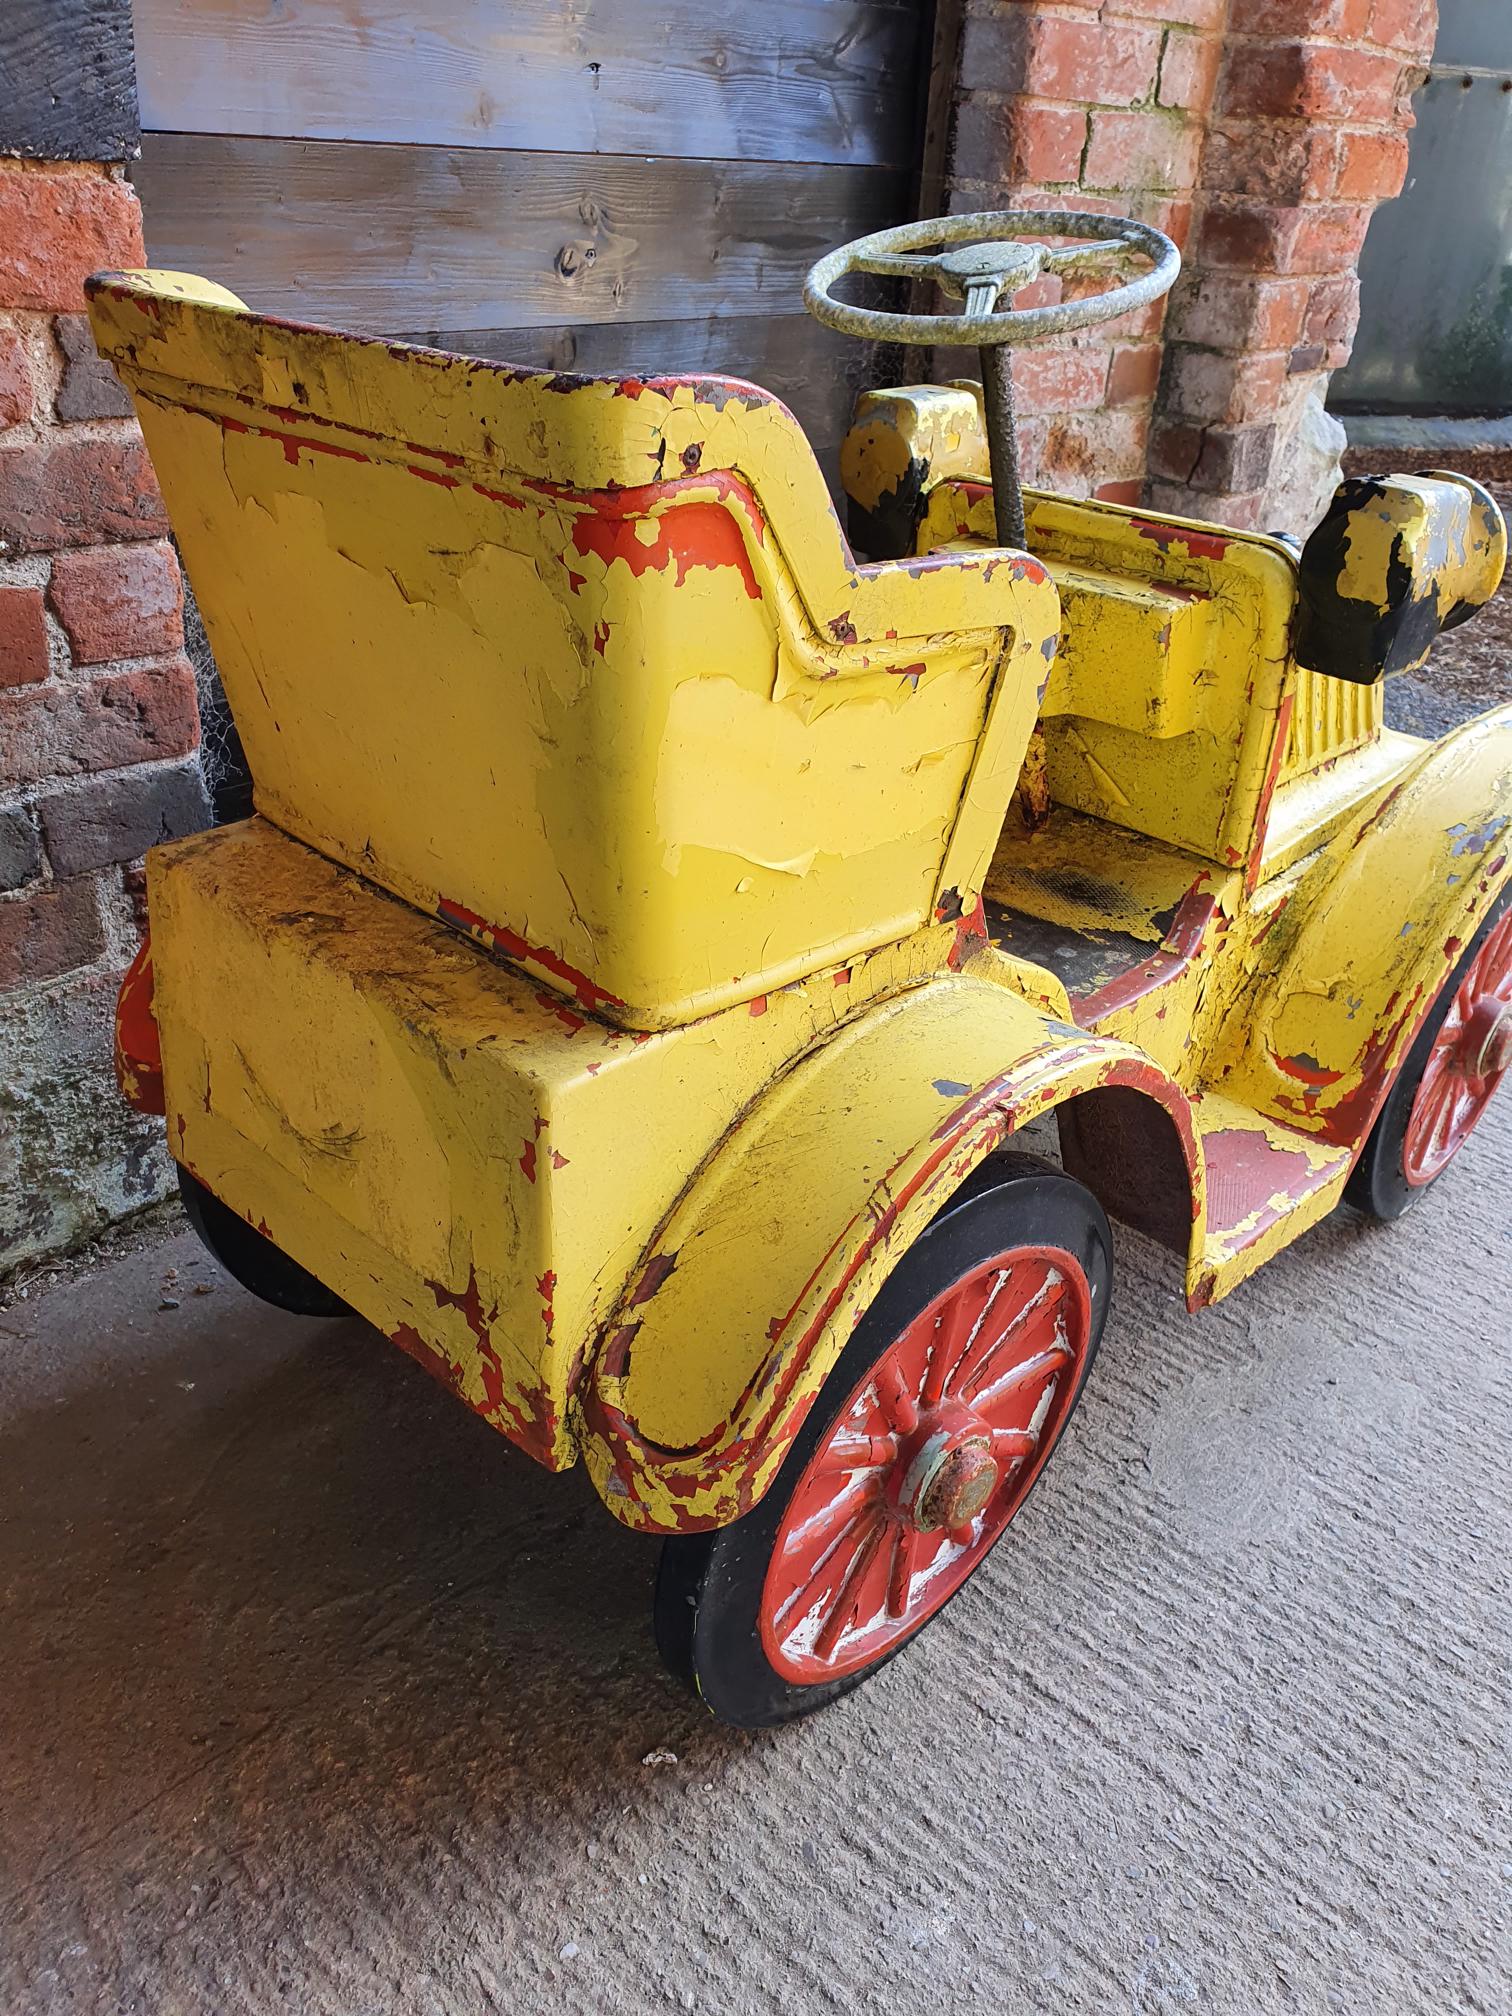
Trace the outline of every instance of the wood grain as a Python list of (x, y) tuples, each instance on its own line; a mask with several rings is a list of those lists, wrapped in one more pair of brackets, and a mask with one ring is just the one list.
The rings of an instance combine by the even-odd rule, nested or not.
[(136, 21), (144, 125), (149, 129), (455, 146), (911, 166), (915, 153), (913, 89), (927, 10), (922, 0), (764, 0), (739, 8), (693, 0), (370, 0), (220, 0), (137, 0)]
[(227, 285), (258, 309), (368, 330), (510, 328), (793, 313), (807, 266), (828, 247), (906, 216), (911, 176), (893, 169), (624, 157), (149, 134), (133, 177), (142, 195), (149, 254), (155, 264), (204, 274)]
[(0, 152), (42, 159), (120, 161), (134, 156), (139, 140), (133, 56), (131, 0), (0, 0)]

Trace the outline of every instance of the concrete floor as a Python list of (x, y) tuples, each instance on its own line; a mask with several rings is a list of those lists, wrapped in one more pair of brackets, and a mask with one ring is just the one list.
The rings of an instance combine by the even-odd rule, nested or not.
[[(472, 2016), (472, 2012), (885, 2012), (983, 2011), (1504, 2016), (1512, 2002), (1512, 1096), (1504, 1095), (1446, 1179), (1394, 1229), (1339, 1213), (1215, 1310), (1187, 1318), (1170, 1258), (1120, 1232), (1114, 1315), (1079, 1418), (1027, 1510), (950, 1613), (863, 1692), (804, 1726), (758, 1738), (720, 1730), (658, 1667), (647, 1630), (654, 1547), (615, 1527), (579, 1474), (553, 1480), (516, 1455), (391, 1346), (355, 1322), (323, 1326), (265, 1311), (226, 1280), (185, 1233), (155, 1240), (0, 1311), (0, 2016)], [(1512, 590), (1437, 647), (1429, 673), (1387, 688), (1391, 719), (1428, 735), (1506, 697)]]
[(372, 1331), (280, 1316), (250, 1301), (181, 1232), (40, 1291), (0, 1314), (0, 1577), (5, 1683), (0, 1738), (0, 2007), (6, 2014), (457, 2016), (463, 2011), (1153, 2011), (1506, 2011), (1512, 1958), (1508, 1732), (1512, 1727), (1512, 1358), (1512, 1100), (1502, 1100), (1446, 1180), (1392, 1230), (1340, 1213), (1213, 1312), (1183, 1314), (1173, 1261), (1122, 1234), (1114, 1317), (1079, 1419), (1027, 1511), (950, 1614), (868, 1689), (805, 1726), (759, 1738), (721, 1730), (659, 1670), (646, 1630), (654, 1547), (615, 1527), (581, 1479), (536, 1471)]

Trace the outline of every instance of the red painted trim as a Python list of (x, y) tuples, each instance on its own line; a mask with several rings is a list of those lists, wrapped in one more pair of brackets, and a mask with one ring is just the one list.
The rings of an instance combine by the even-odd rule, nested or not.
[(124, 1098), (141, 1113), (163, 1116), (166, 1112), (160, 1034), (155, 1011), (155, 980), (149, 937), (144, 938), (123, 979), (117, 999), (114, 1022), (114, 1062), (117, 1081)]
[[(889, 1238), (901, 1212), (968, 1147), (975, 1167), (1015, 1128), (1018, 1114), (1009, 1095), (1018, 1072), (1060, 1056), (1068, 1066), (1100, 1052), (1095, 1037), (1070, 1045), (1051, 1044), (1024, 1057), (958, 1105), (935, 1132), (935, 1146), (895, 1195), (891, 1184), (906, 1155), (878, 1183), (873, 1195), (890, 1199), (884, 1206), (869, 1204), (833, 1240), (785, 1314), (772, 1319), (766, 1334), (774, 1346), (781, 1343), (797, 1312), (838, 1250), (864, 1221), (867, 1228), (837, 1283), (788, 1352), (781, 1378), (771, 1381), (772, 1355), (767, 1353), (729, 1415), (695, 1445), (673, 1451), (640, 1435), (622, 1409), (605, 1399), (597, 1383), (607, 1369), (603, 1354), (590, 1366), (579, 1395), (586, 1427), (611, 1451), (615, 1468), (633, 1502), (635, 1475), (654, 1470), (671, 1496), (689, 1498), (698, 1491), (730, 1482), (742, 1513), (753, 1503), (754, 1475), (765, 1457), (795, 1436), (808, 1409), (788, 1411), (791, 1392), (818, 1339), (875, 1249)], [(1190, 1104), (1182, 1090), (1151, 1062), (1115, 1057), (1092, 1089), (1124, 1085), (1143, 1092), (1168, 1112), (1176, 1128), (1194, 1201), (1201, 1193), (1202, 1169)], [(755, 1393), (763, 1393), (765, 1405), (749, 1432), (721, 1449), (733, 1421)], [(677, 1531), (709, 1530), (724, 1521), (714, 1517), (687, 1517), (674, 1523)], [(601, 1334), (607, 1339), (621, 1333), (618, 1311)]]
[(1145, 961), (1086, 994), (1070, 997), (1077, 1025), (1090, 1028), (1151, 993), (1170, 984), (1190, 968), (1200, 952), (1217, 911), (1216, 898), (1198, 885), (1189, 890), (1179, 906), (1165, 945)]

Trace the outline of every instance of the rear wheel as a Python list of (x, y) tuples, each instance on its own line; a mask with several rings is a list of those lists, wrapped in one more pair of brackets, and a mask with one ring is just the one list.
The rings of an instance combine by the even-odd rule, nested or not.
[(352, 1315), (349, 1305), (223, 1203), (181, 1164), (177, 1168), (180, 1194), (192, 1226), (209, 1252), (242, 1286), (267, 1303), (294, 1314), (328, 1319)]
[(1447, 1168), (1474, 1129), (1512, 1063), (1512, 891), (1503, 892), (1444, 987), (1406, 1059), (1346, 1187), (1345, 1198), (1362, 1211), (1386, 1221), (1399, 1217)]
[(1054, 1450), (1079, 1397), (1102, 1333), (1112, 1284), (1111, 1238), (1103, 1209), (1083, 1186), (1031, 1158), (1012, 1156), (990, 1163), (903, 1256), (843, 1351), (766, 1498), (747, 1518), (712, 1534), (674, 1537), (664, 1543), (656, 1600), (657, 1637), (664, 1657), (722, 1720), (764, 1727), (804, 1715), (849, 1692), (899, 1651), (964, 1585), (1015, 1516)]

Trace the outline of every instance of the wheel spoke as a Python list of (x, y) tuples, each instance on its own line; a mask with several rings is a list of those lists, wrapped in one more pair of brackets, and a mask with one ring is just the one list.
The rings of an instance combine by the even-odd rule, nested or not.
[(997, 1379), (971, 1396), (973, 1408), (979, 1414), (992, 1415), (1009, 1396), (1037, 1382), (1048, 1378), (1075, 1355), (1065, 1336), (1059, 1332), (1046, 1346), (1005, 1369)]
[[(1020, 1341), (1030, 1326), (1058, 1315), (1065, 1293), (1065, 1282), (1057, 1275), (1049, 1272), (1034, 1294), (1027, 1299), (956, 1384), (955, 1390), (962, 1399), (981, 1399), (988, 1373), (1004, 1352)], [(1032, 1357), (1024, 1363), (1031, 1366), (1037, 1359)]]
[(1008, 1426), (992, 1430), (991, 1440), (993, 1452), (1001, 1461), (1016, 1462), (1033, 1453), (1039, 1442), (1039, 1434), (1035, 1429)]
[(918, 1425), (918, 1405), (914, 1395), (908, 1390), (897, 1362), (897, 1352), (890, 1352), (877, 1366), (874, 1381), (881, 1404), (893, 1429), (902, 1437), (911, 1434)]
[(854, 1551), (833, 1602), (814, 1641), (814, 1652), (820, 1659), (827, 1660), (832, 1656), (857, 1606), (863, 1581), (883, 1539), (884, 1523), (879, 1517), (867, 1527)]
[[(1000, 1271), (963, 1283), (950, 1299), (938, 1320), (922, 1398), (926, 1406), (938, 1405), (1005, 1278)], [(988, 1292), (978, 1305), (979, 1294), (985, 1284)]]
[(910, 1523), (903, 1523), (896, 1530), (889, 1572), (887, 1603), (888, 1616), (900, 1620), (906, 1613), (911, 1591), (915, 1560), (918, 1549), (918, 1529)]
[[(788, 1632), (818, 1608), (826, 1608), (835, 1590), (848, 1578), (858, 1551), (873, 1533), (880, 1535), (885, 1521), (879, 1507), (873, 1505), (861, 1506), (819, 1554), (782, 1606), (778, 1615), (779, 1627)], [(786, 1551), (790, 1561), (796, 1552), (801, 1560), (808, 1550), (795, 1548), (791, 1543)]]
[(897, 1457), (900, 1445), (897, 1435), (840, 1434), (835, 1435), (815, 1456), (814, 1465), (816, 1470), (828, 1473), (873, 1469), (891, 1464)]

